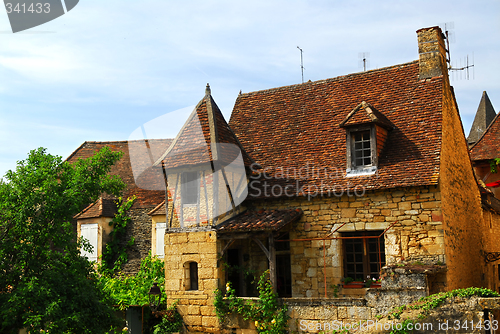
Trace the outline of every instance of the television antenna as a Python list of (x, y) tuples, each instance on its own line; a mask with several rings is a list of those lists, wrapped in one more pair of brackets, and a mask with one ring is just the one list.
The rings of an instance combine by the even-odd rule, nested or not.
[(360, 58), (359, 62), (358, 67), (363, 67), (363, 71), (366, 71), (367, 67), (369, 67), (369, 61), (370, 53), (368, 52), (361, 52), (358, 54), (359, 60)]
[(463, 67), (462, 64), (462, 59), (459, 59), (458, 66), (456, 61), (454, 66), (451, 60), (450, 48), (449, 44), (455, 42), (455, 36), (454, 32), (449, 30), (454, 29), (454, 22), (449, 22), (444, 24), (444, 31), (446, 39), (446, 60), (448, 64), (448, 69), (452, 74), (452, 79), (458, 79), (458, 78), (462, 79), (462, 71), (465, 71), (464, 75), (464, 79), (470, 80), (470, 76), (469, 69), (473, 68), (472, 69), (472, 74), (473, 80), (475, 76), (474, 73), (474, 54), (472, 54), (472, 63), (469, 62), (469, 55), (465, 56), (463, 60)]
[(302, 83), (304, 83), (304, 77), (303, 72), (305, 68), (304, 69), (303, 62), (303, 51), (298, 45), (297, 48), (298, 49), (300, 50), (301, 60), (301, 69), (302, 79)]

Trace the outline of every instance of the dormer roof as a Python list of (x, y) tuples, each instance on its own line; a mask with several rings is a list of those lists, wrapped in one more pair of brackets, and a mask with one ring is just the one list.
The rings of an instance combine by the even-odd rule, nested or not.
[(339, 125), (341, 127), (347, 127), (357, 125), (366, 124), (370, 123), (379, 125), (389, 130), (393, 128), (394, 126), (386, 116), (376, 109), (370, 104), (364, 101), (363, 101), (352, 110), (344, 119)]

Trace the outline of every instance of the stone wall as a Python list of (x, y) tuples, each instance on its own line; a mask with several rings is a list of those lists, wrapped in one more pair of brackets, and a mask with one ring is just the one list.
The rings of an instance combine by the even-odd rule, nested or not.
[[(216, 233), (212, 230), (201, 231), (168, 232), (165, 235), (165, 287), (169, 305), (179, 299), (178, 309), (188, 330), (192, 332), (217, 332), (218, 322), (213, 304), (213, 291), (218, 288), (220, 273), (217, 263), (218, 250)], [(190, 289), (189, 263), (196, 262), (198, 270), (198, 290)]]
[(151, 250), (151, 216), (147, 215), (152, 208), (132, 208), (127, 213), (131, 219), (127, 224), (126, 235), (124, 240), (123, 247), (126, 247), (126, 243), (132, 238), (135, 240), (133, 245), (127, 249), (128, 260), (122, 269), (123, 273), (127, 275), (136, 274), (140, 268), (141, 260), (147, 256)]
[[(385, 229), (389, 228), (383, 237), (385, 241), (386, 264), (418, 262), (424, 264), (446, 263), (441, 206), (441, 193), (439, 188), (435, 186), (365, 192), (364, 196), (318, 197), (307, 200), (307, 198), (286, 198), (275, 200), (255, 201), (251, 203), (255, 208), (277, 209), (292, 208), (301, 208), (304, 213), (302, 219), (291, 228), (290, 238), (298, 241), (290, 241), (292, 269), (293, 297), (325, 297), (324, 293), (325, 287), (324, 283), (326, 275), (327, 298), (333, 297), (334, 286), (340, 283), (344, 276), (342, 239), (320, 240), (298, 240), (326, 237), (332, 232), (338, 230), (329, 238), (341, 238), (343, 232), (362, 231), (378, 231), (382, 233)], [(364, 289), (358, 293), (364, 296)]]
[(481, 286), (485, 284), (485, 274), (484, 261), (481, 254), (484, 242), (481, 227), (483, 223), (480, 194), (474, 174), (462, 125), (460, 118), (456, 101), (447, 74), (443, 79), (442, 132), (442, 141), (440, 165), (440, 177), (442, 201), (443, 223), (443, 229), (445, 233), (445, 245), (448, 269), (447, 282), (448, 289), (464, 288), (472, 286)]

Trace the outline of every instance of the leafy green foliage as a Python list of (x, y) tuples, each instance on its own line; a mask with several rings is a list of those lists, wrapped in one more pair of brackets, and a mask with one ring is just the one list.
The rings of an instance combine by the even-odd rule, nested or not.
[(500, 158), (494, 158), (496, 159), (489, 160), (490, 168), (491, 173), (496, 173), (497, 171), (497, 169), (500, 164)]
[(215, 292), (214, 305), (216, 309), (216, 313), (221, 324), (224, 323), (227, 315), (233, 313), (240, 314), (244, 320), (250, 320), (254, 321), (258, 333), (269, 333), (280, 334), (287, 333), (289, 316), (287, 314), (288, 309), (286, 304), (280, 304), (277, 293), (274, 292), (269, 276), (269, 271), (265, 271), (261, 276), (258, 283), (259, 301), (246, 301), (237, 297), (235, 291), (228, 282), (226, 286), (226, 294), (218, 289)]
[(110, 297), (114, 305), (120, 309), (123, 310), (132, 305), (145, 305), (149, 304), (149, 297), (148, 292), (154, 282), (157, 282), (162, 292), (162, 300), (165, 301), (164, 280), (165, 282), (164, 262), (156, 257), (152, 257), (150, 253), (147, 257), (142, 260), (139, 272), (134, 276), (112, 276), (105, 272), (99, 279), (99, 284), (102, 288)]
[(178, 313), (177, 308), (178, 300), (174, 303), (169, 307), (168, 307), (164, 314), (160, 323), (153, 327), (153, 334), (164, 334), (176, 332), (180, 332), (182, 328), (183, 323), (182, 316)]
[[(438, 307), (444, 303), (447, 299), (455, 297), (465, 298), (469, 298), (473, 296), (484, 297), (500, 297), (500, 294), (489, 289), (476, 287), (468, 287), (470, 288), (458, 289), (446, 292), (443, 292), (420, 298), (417, 303), (410, 305), (403, 305), (395, 308), (387, 315), (388, 319), (400, 319), (403, 311), (408, 309), (421, 310), (417, 317), (420, 320), (424, 319), (428, 314), (429, 311)], [(398, 329), (391, 332), (393, 334), (401, 333), (402, 334), (411, 332), (408, 328), (409, 324), (414, 324), (416, 319), (407, 319), (402, 322), (402, 329)]]
[(112, 165), (121, 158), (121, 153), (113, 152), (106, 148), (97, 153), (93, 157), (70, 164), (59, 157), (47, 154), (45, 149), (41, 148), (30, 152), (27, 159), (19, 162), (15, 171), (6, 172), (5, 182), (0, 183), (0, 304), (0, 333), (17, 333), (20, 328), (27, 328), (31, 332), (47, 331), (51, 333), (102, 333), (114, 323), (106, 295), (99, 289), (92, 265), (86, 258), (80, 256), (79, 247), (89, 247), (76, 241), (76, 232), (71, 224), (72, 218), (86, 206), (95, 201), (102, 192), (117, 195), (125, 186), (118, 177), (110, 177), (108, 173)]
[(110, 239), (106, 244), (105, 248), (102, 253), (101, 263), (98, 271), (110, 275), (120, 270), (127, 261), (128, 260), (127, 249), (132, 246), (134, 242), (134, 237), (125, 243), (126, 227), (131, 218), (127, 215), (127, 211), (131, 208), (136, 198), (134, 195), (133, 197), (129, 198), (124, 202), (121, 196), (118, 199), (118, 209), (113, 220), (108, 224), (114, 227), (110, 234)]

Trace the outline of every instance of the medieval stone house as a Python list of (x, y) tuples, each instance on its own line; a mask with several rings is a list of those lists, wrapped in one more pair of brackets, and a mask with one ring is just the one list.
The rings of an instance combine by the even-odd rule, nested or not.
[[(149, 233), (144, 239), (144, 251), (164, 242), (165, 286), (169, 302), (180, 300), (179, 309), (189, 332), (220, 332), (213, 305), (213, 291), (231, 281), (239, 295), (250, 297), (256, 295), (251, 280), (269, 268), (274, 287), (290, 306), (292, 330), (298, 321), (367, 320), (395, 305), (403, 304), (430, 293), (470, 286), (491, 286), (495, 274), (485, 262), (484, 252), (492, 252), (497, 229), (486, 223), (484, 205), (474, 174), (454, 94), (448, 78), (444, 37), (438, 26), (417, 31), (419, 60), (380, 69), (312, 82), (238, 95), (229, 123), (224, 119), (212, 96), (209, 88), (175, 139), (165, 143), (164, 153), (154, 162), (152, 169), (166, 185), (166, 191), (156, 193), (144, 192), (145, 199), (137, 204)], [(87, 221), (102, 226), (96, 219), (106, 212), (105, 198), (77, 216), (80, 227)], [(235, 320), (230, 326), (240, 331), (251, 328), (252, 324)], [(346, 282), (353, 281), (376, 281), (370, 288)]]

